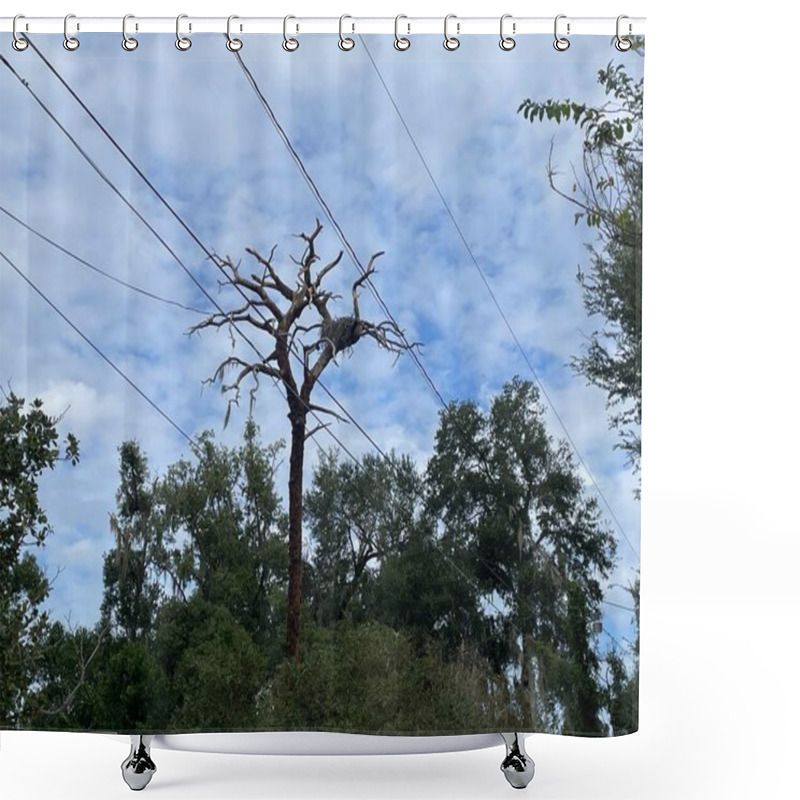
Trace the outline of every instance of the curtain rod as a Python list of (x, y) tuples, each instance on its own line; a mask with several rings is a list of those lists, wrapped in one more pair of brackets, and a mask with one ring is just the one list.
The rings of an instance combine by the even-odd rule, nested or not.
[[(341, 30), (346, 34), (359, 33), (394, 34), (397, 23), (399, 35), (428, 34), (444, 34), (444, 17), (401, 17), (396, 21), (394, 17), (358, 17), (346, 15), (341, 23), (339, 17), (292, 17), (287, 21), (290, 34), (337, 33)], [(559, 35), (615, 35), (617, 31), (617, 17), (574, 17), (559, 15)], [(493, 17), (451, 17), (447, 27), (451, 35), (500, 34), (500, 15)], [(555, 17), (505, 17), (504, 34), (511, 36), (530, 34), (554, 34)], [(83, 17), (75, 15), (69, 17), (68, 25), (70, 36), (82, 33), (122, 32), (122, 17)], [(235, 34), (284, 33), (284, 17), (242, 17), (234, 18), (231, 29)], [(129, 35), (136, 33), (176, 33), (176, 17), (140, 17), (130, 16), (125, 27)], [(183, 15), (180, 25), (182, 33), (227, 33), (229, 17), (202, 17)], [(20, 17), (17, 21), (17, 33), (65, 33), (65, 17)], [(623, 17), (621, 36), (643, 35), (645, 31), (645, 17)], [(0, 32), (12, 33), (14, 17), (0, 17)]]

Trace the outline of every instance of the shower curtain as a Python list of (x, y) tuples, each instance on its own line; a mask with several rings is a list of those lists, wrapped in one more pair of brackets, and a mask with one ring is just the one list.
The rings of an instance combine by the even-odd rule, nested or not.
[(451, 50), (435, 35), (410, 36), (410, 47), (385, 36), (302, 35), (295, 50), (279, 35), (242, 36), (242, 47), (220, 35), (196, 34), (178, 49), (174, 34), (139, 35), (138, 47), (121, 47), (119, 34), (86, 33), (71, 52), (60, 35), (32, 35), (20, 51), (4, 35), (0, 72), (0, 728), (118, 732), (327, 731), (392, 735), (434, 735), (520, 731), (602, 736), (630, 733), (638, 727), (638, 662), (643, 38), (622, 52), (608, 36), (577, 36), (563, 52), (545, 35), (530, 35), (503, 49), (497, 36), (471, 35)]

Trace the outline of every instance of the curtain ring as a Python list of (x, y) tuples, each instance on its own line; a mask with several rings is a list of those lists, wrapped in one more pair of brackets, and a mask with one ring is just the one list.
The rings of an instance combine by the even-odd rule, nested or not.
[(228, 17), (227, 26), (227, 39), (226, 46), (229, 51), (233, 52), (237, 52), (242, 49), (243, 43), (241, 39), (232, 37), (231, 32), (231, 21), (240, 18), (236, 15), (232, 15)]
[[(554, 45), (555, 49), (562, 52), (568, 49), (570, 45), (570, 43), (568, 39), (564, 37), (559, 37), (558, 28), (558, 23), (560, 19), (565, 19), (567, 15), (560, 14), (555, 17), (554, 30), (555, 38)], [(570, 24), (568, 21), (567, 26), (567, 35), (570, 31)]]
[(182, 36), (180, 30), (180, 25), (181, 19), (189, 18), (187, 14), (179, 14), (176, 19), (176, 40), (175, 44), (177, 49), (184, 51), (188, 50), (192, 44), (191, 40), (187, 37)]
[[(622, 19), (628, 19), (627, 15), (621, 15), (617, 18), (616, 31), (616, 39), (615, 46), (618, 51), (625, 52), (631, 49), (632, 44), (629, 38), (620, 35), (620, 24)], [(631, 26), (629, 22), (629, 34), (631, 31)]]
[(138, 46), (138, 41), (136, 38), (127, 36), (126, 25), (128, 19), (134, 18), (134, 15), (130, 14), (126, 14), (123, 18), (122, 25), (122, 41), (121, 46), (127, 51), (134, 51)]
[(76, 50), (79, 46), (80, 42), (76, 37), (71, 37), (68, 33), (68, 20), (77, 16), (74, 14), (66, 14), (64, 21), (64, 40), (63, 44), (64, 48), (70, 51)]
[(452, 37), (448, 35), (448, 21), (452, 18), (457, 18), (456, 14), (449, 14), (445, 17), (444, 24), (444, 40), (443, 45), (447, 50), (452, 51), (456, 50), (460, 45), (460, 40), (456, 37)]
[(12, 26), (13, 40), (12, 45), (14, 49), (20, 52), (25, 50), (28, 46), (29, 42), (25, 37), (21, 36), (17, 33), (17, 21), (20, 19), (25, 18), (24, 15), (19, 14), (14, 16)]
[(282, 44), (283, 48), (288, 52), (293, 52), (299, 48), (299, 41), (295, 38), (289, 37), (287, 31), (288, 21), (291, 19), (296, 19), (296, 17), (292, 15), (288, 15), (284, 18), (283, 33), (284, 40)]
[(340, 17), (339, 24), (339, 41), (338, 45), (341, 50), (346, 51), (352, 50), (355, 45), (354, 39), (348, 37), (344, 37), (343, 32), (343, 23), (345, 19), (353, 19), (349, 14), (345, 14)]
[[(394, 46), (397, 50), (402, 51), (407, 50), (411, 43), (409, 38), (399, 36), (399, 19), (407, 19), (406, 15), (402, 14), (395, 17), (395, 39)], [(410, 25), (408, 25), (408, 30), (410, 33)]]
[[(513, 50), (516, 44), (515, 39), (510, 36), (504, 36), (504, 20), (512, 18), (512, 14), (503, 14), (500, 20), (500, 40), (499, 47), (505, 51)], [(513, 31), (515, 28), (515, 24), (512, 29)]]

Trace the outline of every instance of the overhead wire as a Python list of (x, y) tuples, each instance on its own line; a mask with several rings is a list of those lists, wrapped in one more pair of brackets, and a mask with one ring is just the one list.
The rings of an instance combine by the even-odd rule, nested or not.
[[(222, 269), (212, 254), (141, 170), (129, 157), (113, 137), (32, 42), (34, 50), (90, 117), (187, 232), (216, 265)], [(364, 274), (364, 269), (334, 217), (312, 180), (300, 158), (280, 125), (252, 75), (244, 64), (238, 52), (236, 57), (267, 112), (270, 116), (289, 150), (293, 154), (300, 169), (329, 219), (352, 258)], [(217, 303), (211, 298), (202, 286), (158, 234), (104, 175), (89, 157), (34, 94), (35, 98), (98, 173), (167, 249), (200, 288), (209, 300), (214, 304), (221, 314), (225, 314)], [(324, 385), (321, 381), (317, 381), (320, 386), (373, 446), (385, 459), (390, 460), (386, 454), (369, 434)], [(426, 370), (415, 357), (421, 371), (441, 403), (446, 406), (445, 402)], [(327, 426), (323, 426), (341, 448), (359, 467), (363, 468), (359, 461), (341, 441), (331, 432)], [(367, 281), (385, 312), (400, 330), (399, 326), (371, 281)], [(236, 327), (237, 331), (263, 361), (264, 357), (250, 340)], [(502, 613), (488, 597), (489, 603), (500, 613)], [(456, 567), (463, 576), (469, 579), (452, 561), (452, 566)], [(33, 93), (27, 83), (23, 81), (24, 85)], [(6, 64), (10, 68), (9, 64), (3, 59)], [(239, 290), (243, 297), (246, 296)], [(300, 359), (295, 352), (295, 357)], [(415, 356), (412, 350), (408, 350)], [(319, 448), (319, 442), (315, 442)]]
[(105, 270), (93, 264), (56, 242), (21, 219), (0, 204), (0, 211), (31, 233), (37, 237), (89, 269), (124, 287), (156, 301), (204, 316), (208, 314), (208, 312), (162, 296), (125, 281)]
[(0, 256), (28, 285), (35, 293), (39, 295), (62, 320), (76, 333), (139, 395), (182, 436), (192, 445), (196, 446), (195, 440), (176, 422), (150, 397), (108, 356), (24, 273), (18, 267), (4, 252), (0, 250)]
[(558, 412), (530, 358), (521, 343), (498, 299), (489, 281), (431, 170), (423, 154), (366, 43), (363, 36), (358, 34), (375, 72), (385, 92), (412, 144), (442, 204), (482, 281), (524, 361), (527, 365), (578, 459), (585, 470), (598, 495), (616, 524), (624, 539), (636, 557), (640, 559), (639, 553), (630, 540), (622, 524), (618, 518), (569, 432), (562, 418)]
[[(240, 51), (235, 51), (235, 56), (248, 82), (255, 93), (262, 107), (272, 123), (299, 170), (309, 188), (339, 236), (340, 240), (354, 262), (364, 275), (364, 268), (342, 230), (329, 206), (325, 200), (288, 135), (280, 123), (273, 109), (252, 73), (245, 64)], [(594, 478), (579, 451), (571, 438), (567, 429), (557, 412), (532, 365), (524, 352), (536, 380), (556, 416), (563, 427), (569, 441), (593, 483), (597, 492), (600, 495), (626, 541), (638, 559), (638, 553), (631, 543), (619, 521)], [(418, 367), (442, 406), (445, 410), (448, 406), (429, 374), (414, 353), (410, 350)], [(517, 338), (488, 283), (482, 270), (475, 259), (475, 264), (484, 279), (486, 285), (520, 349), (522, 349)], [(400, 327), (383, 300), (371, 280), (367, 282), (373, 290), (374, 295), (385, 312), (398, 328)], [(450, 213), (451, 218), (461, 234), (465, 244), (469, 247), (458, 226), (444, 199), (443, 195), (439, 192), (441, 198)], [(369, 435), (356, 423), (359, 428), (375, 447), (380, 450)], [(432, 175), (428, 169), (429, 176), (434, 180)], [(371, 54), (367, 51), (372, 61)], [(506, 586), (511, 592), (511, 587)], [(411, 137), (410, 131), (406, 128)], [(395, 106), (399, 114), (399, 109)], [(418, 152), (422, 155), (417, 147)]]
[[(71, 135), (32, 89), (27, 81), (22, 79), (6, 59), (0, 54), (0, 59), (26, 88), (45, 112), (76, 148), (93, 169), (157, 239), (184, 270), (207, 298), (218, 310), (221, 315), (225, 313), (162, 237), (110, 180), (96, 163)], [(93, 120), (166, 207), (217, 266), (219, 265), (213, 255), (177, 213), (145, 175), (116, 142), (113, 137), (88, 108), (33, 43), (29, 41), (34, 50)], [(337, 444), (359, 467), (363, 468), (358, 459), (342, 441), (326, 426), (320, 425)], [(238, 327), (232, 323), (239, 334), (251, 347), (263, 362), (264, 357), (250, 339), (244, 335)], [(345, 411), (361, 432), (374, 444), (374, 440), (366, 434), (365, 430), (336, 399), (337, 406)], [(449, 564), (459, 572), (461, 576), (469, 580), (469, 576), (454, 562), (445, 556)], [(502, 615), (502, 611), (488, 598), (489, 603)], [(318, 416), (309, 408), (309, 412), (321, 423)], [(325, 388), (326, 393), (333, 398), (332, 394)], [(319, 442), (314, 441), (321, 450)], [(290, 387), (284, 385), (288, 392)], [(322, 383), (317, 381), (322, 388)]]
[[(22, 84), (42, 109), (106, 184), (123, 202), (156, 238), (221, 315), (225, 315), (223, 309), (165, 240), (122, 193), (86, 151), (66, 129), (34, 91), (27, 80), (21, 77), (1, 53), (0, 60)], [(262, 361), (266, 360), (257, 347), (232, 321), (231, 325)], [(344, 451), (349, 453), (348, 449), (328, 426), (324, 426), (314, 411), (310, 408), (309, 411), (325, 430)], [(31, 41), (31, 46), (50, 67), (54, 74), (58, 74)], [(148, 185), (160, 196), (156, 189), (148, 181)], [(292, 389), (288, 386), (284, 385), (288, 392)], [(103, 129), (109, 137), (111, 136)]]

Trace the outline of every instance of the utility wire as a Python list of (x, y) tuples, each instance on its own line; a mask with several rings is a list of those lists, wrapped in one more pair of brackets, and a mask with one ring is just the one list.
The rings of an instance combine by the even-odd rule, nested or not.
[[(143, 171), (131, 158), (97, 117), (47, 59), (34, 43), (29, 40), (30, 46), (48, 68), (106, 137), (114, 147), (154, 194), (162, 204), (212, 262), (224, 273), (210, 249), (204, 244), (192, 229), (155, 186)], [(380, 450), (375, 441), (328, 389), (319, 378), (316, 383), (375, 448)], [(263, 362), (264, 357), (255, 346), (239, 330), (234, 324), (236, 329), (250, 345)], [(325, 428), (344, 451), (350, 453), (347, 449), (329, 430)], [(258, 307), (253, 310), (266, 322), (266, 318)], [(177, 258), (172, 250), (158, 237), (168, 250), (171, 255), (183, 265)], [(239, 286), (235, 288), (244, 299), (248, 299)], [(224, 313), (218, 304), (212, 300), (219, 313)], [(302, 359), (293, 351), (295, 358), (302, 364)], [(274, 383), (277, 387), (277, 380), (273, 378)], [(201, 285), (201, 290), (208, 296)], [(322, 421), (314, 415), (318, 422)], [(26, 83), (26, 88), (30, 89)], [(137, 214), (141, 220), (141, 215)]]
[[(279, 135), (312, 193), (336, 232), (345, 249), (363, 276), (367, 272), (320, 192), (301, 158), (276, 116), (272, 108), (252, 74), (245, 64), (239, 51), (235, 51), (235, 56), (248, 82), (258, 98), (260, 103)], [(373, 295), (383, 311), (396, 327), (412, 359), (431, 390), (444, 408), (447, 404), (418, 355), (414, 350), (371, 279), (366, 280)]]
[[(28, 82), (21, 77), (1, 53), (0, 60), (22, 84), (45, 112), (101, 178), (156, 238), (218, 311), (221, 314), (226, 315), (222, 308), (163, 238), (111, 181), (96, 163), (64, 127), (50, 110), (31, 88)], [(354, 459), (356, 458), (333, 432), (328, 427), (324, 426), (314, 410), (309, 408), (308, 410), (340, 447)], [(231, 322), (232, 326), (246, 343), (251, 347), (261, 361), (265, 360), (258, 348), (241, 330), (235, 323)], [(149, 186), (161, 197), (155, 188), (148, 182)], [(37, 47), (31, 43), (35, 51), (39, 52)], [(303, 402), (299, 396), (295, 391), (295, 396)], [(49, 64), (40, 53), (42, 60)], [(286, 386), (287, 391), (292, 391), (290, 387)], [(54, 74), (59, 75), (51, 66)]]
[(621, 523), (599, 486), (587, 464), (572, 438), (563, 420), (559, 414), (545, 387), (498, 300), (461, 227), (458, 223), (404, 117), (373, 57), (363, 37), (359, 35), (368, 57), (383, 87), (425, 170), (439, 197), (442, 204), (493, 302), (505, 324), (516, 346), (530, 370), (572, 448), (626, 542), (639, 560), (640, 555), (630, 540)]
[[(113, 137), (32, 42), (30, 43), (34, 50), (120, 153), (181, 225), (212, 261), (225, 274), (214, 256), (140, 169), (120, 146)], [(223, 316), (223, 311), (171, 249), (158, 234), (102, 172), (33, 92), (26, 82), (22, 80), (4, 58), (0, 56), (5, 64), (23, 83), (42, 107), (104, 180), (148, 228), (189, 275)], [(316, 380), (318, 384), (381, 455), (391, 464), (390, 459), (369, 434), (327, 388), (320, 380)], [(290, 150), (297, 158), (299, 167), (304, 175), (308, 175), (302, 162), (274, 116), (269, 105), (249, 72), (242, 62), (242, 67), (263, 103)], [(310, 187), (317, 197), (352, 258), (364, 274), (365, 270), (312, 181)], [(327, 426), (322, 426), (359, 468), (364, 468), (358, 459)], [(446, 407), (445, 402), (424, 367), (419, 363), (413, 350), (409, 350), (415, 358), (422, 373), (442, 404)], [(399, 326), (372, 283), (367, 281), (385, 312), (400, 330)], [(263, 362), (264, 358), (255, 346), (234, 323), (234, 328), (253, 349)], [(460, 567), (446, 557), (447, 561), (466, 579), (470, 580)], [(487, 597), (487, 601), (501, 614), (504, 613)], [(236, 287), (240, 294), (247, 299), (240, 287)], [(309, 409), (318, 422), (322, 421)], [(296, 359), (300, 360), (299, 355), (292, 351)], [(489, 564), (483, 563), (496, 575)], [(320, 450), (320, 444), (314, 438), (315, 443)], [(260, 309), (256, 309), (263, 320)], [(237, 58), (241, 61), (241, 57), (236, 53)], [(505, 581), (501, 581), (510, 590)], [(277, 380), (273, 379), (277, 387)]]
[(53, 301), (42, 292), (35, 283), (18, 268), (4, 252), (0, 251), (0, 255), (5, 261), (52, 309), (121, 377), (159, 414), (193, 446), (197, 445), (191, 436), (187, 433), (153, 400), (130, 378), (85, 334), (60, 309)]
[(92, 264), (65, 247), (59, 244), (31, 226), (0, 205), (0, 211), (39, 238), (86, 267), (114, 282), (124, 287), (154, 300), (205, 316), (208, 312), (159, 295), (131, 284)]
[(602, 601), (608, 605), (619, 609), (628, 611), (635, 614), (635, 609), (615, 602), (609, 601)]
[[(38, 97), (25, 80), (20, 77), (6, 59), (0, 55), (3, 62), (25, 87), (41, 107), (104, 181), (159, 241), (223, 316), (224, 311), (183, 263), (174, 251), (150, 224), (124, 196)], [(220, 265), (211, 253), (144, 174), (127, 155), (97, 118), (80, 99), (32, 42), (30, 43), (34, 50), (112, 143), (178, 221), (215, 264)], [(322, 426), (326, 431), (362, 471), (363, 467), (358, 459), (327, 426)], [(325, 387), (326, 392), (368, 438), (373, 444), (377, 444), (333, 396)], [(244, 335), (235, 323), (231, 323), (234, 328), (251, 347), (263, 362), (264, 357), (250, 339)], [(464, 578), (469, 581), (469, 576), (454, 562), (445, 555), (446, 561)], [(487, 597), (489, 604), (493, 606), (498, 613), (504, 613)], [(318, 416), (309, 408), (313, 416), (321, 423)], [(385, 453), (378, 448), (385, 458)], [(286, 386), (287, 392), (291, 388)], [(276, 385), (278, 380), (273, 379)]]

